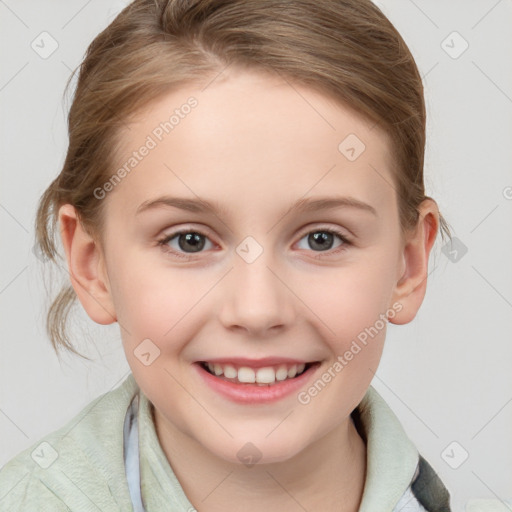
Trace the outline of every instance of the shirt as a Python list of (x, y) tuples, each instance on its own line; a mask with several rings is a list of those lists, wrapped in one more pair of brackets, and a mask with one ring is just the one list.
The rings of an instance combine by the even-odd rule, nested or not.
[[(141, 390), (131, 372), (120, 386), (96, 398), (63, 427), (49, 434), (7, 462), (0, 471), (0, 512), (64, 511), (139, 512), (191, 512), (195, 510), (185, 494), (166, 457), (159, 442), (154, 425), (153, 406)], [(398, 419), (376, 390), (370, 386), (361, 402), (351, 415), (367, 447), (367, 463), (365, 484), (359, 512), (450, 512), (449, 493), (431, 466), (419, 453), (404, 431)]]

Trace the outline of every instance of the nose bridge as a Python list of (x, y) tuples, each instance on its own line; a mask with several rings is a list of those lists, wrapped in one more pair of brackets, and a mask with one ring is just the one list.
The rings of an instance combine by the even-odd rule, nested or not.
[(263, 247), (254, 237), (248, 236), (236, 248), (233, 257), (233, 266), (222, 301), (220, 317), (227, 328), (236, 325), (255, 332), (266, 330), (278, 326), (285, 326), (292, 321), (292, 306), (291, 301), (292, 295), (279, 276), (279, 266), (275, 258), (272, 249)]

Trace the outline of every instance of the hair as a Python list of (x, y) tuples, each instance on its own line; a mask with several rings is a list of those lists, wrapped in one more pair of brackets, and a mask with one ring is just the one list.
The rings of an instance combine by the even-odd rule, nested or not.
[[(62, 169), (40, 198), (36, 218), (36, 248), (46, 258), (57, 264), (56, 228), (59, 206), (68, 203), (75, 207), (80, 222), (90, 235), (101, 240), (105, 201), (99, 201), (92, 192), (104, 184), (115, 168), (123, 127), (149, 103), (172, 91), (193, 83), (208, 82), (228, 66), (277, 73), (292, 83), (306, 86), (352, 109), (384, 130), (390, 138), (394, 165), (393, 173), (402, 233), (417, 226), (420, 202), (426, 199), (423, 176), (426, 129), (426, 116), (422, 80), (413, 57), (399, 33), (378, 7), (367, 0), (135, 0), (122, 10), (117, 16), (91, 43), (79, 68), (79, 75), (68, 117), (69, 145)], [(82, 357), (70, 343), (67, 333), (68, 312), (77, 298), (73, 288), (68, 282), (62, 288), (47, 311), (46, 330), (55, 351), (65, 348)], [(440, 213), (440, 229), (443, 238), (451, 236), (449, 226)], [(68, 90), (73, 73), (68, 80), (64, 93)]]

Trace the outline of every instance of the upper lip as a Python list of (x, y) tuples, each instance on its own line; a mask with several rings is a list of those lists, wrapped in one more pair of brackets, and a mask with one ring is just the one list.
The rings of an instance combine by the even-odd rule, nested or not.
[(279, 357), (269, 357), (257, 359), (250, 359), (242, 357), (228, 357), (224, 358), (216, 358), (206, 359), (197, 362), (204, 362), (221, 365), (232, 364), (239, 366), (245, 366), (253, 368), (258, 368), (270, 366), (276, 366), (282, 364), (288, 365), (312, 363), (316, 361), (309, 361), (291, 358)]

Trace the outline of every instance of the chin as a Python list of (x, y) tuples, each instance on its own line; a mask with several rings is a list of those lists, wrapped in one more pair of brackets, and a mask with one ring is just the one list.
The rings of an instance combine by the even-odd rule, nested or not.
[(248, 467), (252, 467), (258, 465), (285, 462), (291, 459), (305, 447), (291, 445), (290, 440), (276, 436), (274, 440), (265, 439), (266, 435), (253, 436), (247, 434), (242, 437), (228, 440), (227, 445), (203, 446), (215, 455), (230, 463)]

